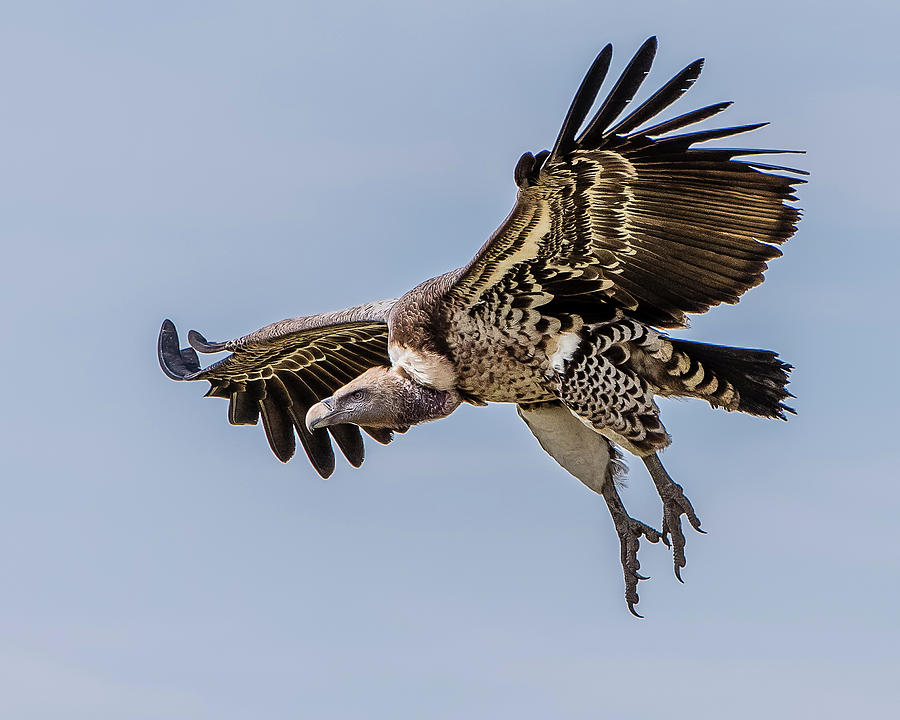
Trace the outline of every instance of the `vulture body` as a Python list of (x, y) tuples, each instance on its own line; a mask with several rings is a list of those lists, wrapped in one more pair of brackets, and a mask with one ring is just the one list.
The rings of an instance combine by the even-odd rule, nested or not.
[[(161, 367), (174, 380), (209, 380), (211, 396), (228, 398), (231, 424), (262, 424), (273, 452), (282, 462), (292, 458), (297, 437), (315, 469), (325, 478), (335, 469), (332, 439), (354, 467), (364, 460), (361, 429), (381, 444), (418, 423), (447, 416), (461, 404), (513, 403), (540, 444), (560, 465), (605, 498), (619, 538), (628, 608), (636, 614), (639, 538), (672, 545), (676, 576), (685, 565), (682, 514), (699, 531), (700, 523), (681, 487), (668, 476), (657, 455), (671, 440), (660, 420), (655, 396), (694, 397), (725, 409), (785, 419), (789, 367), (770, 351), (724, 347), (670, 338), (664, 331), (686, 326), (686, 315), (738, 300), (745, 291), (762, 282), (767, 262), (781, 254), (778, 247), (795, 232), (799, 211), (791, 204), (800, 171), (755, 162), (751, 156), (777, 151), (693, 147), (699, 143), (754, 130), (759, 124), (678, 133), (724, 110), (730, 102), (710, 106), (648, 125), (696, 81), (703, 61), (694, 61), (625, 117), (620, 117), (649, 71), (657, 43), (652, 37), (640, 48), (591, 119), (584, 125), (609, 67), (612, 51), (608, 44), (597, 57), (578, 90), (552, 150), (523, 155), (514, 172), (519, 197), (509, 216), (466, 266), (427, 281), (397, 300), (384, 300), (337, 312), (281, 321), (239, 339), (213, 344), (192, 330), (183, 349), (172, 321), (163, 322), (158, 347)], [(614, 483), (622, 468), (618, 447), (643, 459), (662, 499), (663, 517), (660, 531), (628, 516)], [(202, 370), (196, 353), (231, 352), (224, 360)]]

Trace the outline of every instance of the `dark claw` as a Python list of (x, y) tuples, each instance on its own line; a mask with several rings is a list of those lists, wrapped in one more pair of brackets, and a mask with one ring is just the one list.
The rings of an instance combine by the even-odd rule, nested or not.
[(681, 569), (686, 566), (686, 559), (684, 550), (686, 542), (682, 529), (680, 517), (684, 515), (695, 530), (701, 533), (706, 534), (700, 527), (700, 522), (690, 502), (683, 492), (683, 488), (670, 477), (655, 454), (643, 458), (646, 464), (663, 503), (663, 515), (662, 530), (663, 540), (668, 545), (665, 538), (670, 536), (673, 553), (674, 574), (680, 582), (684, 582), (681, 576)]
[(663, 538), (660, 533), (651, 527), (629, 516), (624, 507), (613, 482), (610, 480), (605, 483), (602, 492), (615, 526), (620, 543), (620, 555), (625, 585), (625, 598), (629, 611), (638, 618), (643, 618), (633, 607), (640, 601), (637, 591), (637, 582), (649, 579), (639, 573), (640, 564), (637, 555), (642, 535), (653, 544)]

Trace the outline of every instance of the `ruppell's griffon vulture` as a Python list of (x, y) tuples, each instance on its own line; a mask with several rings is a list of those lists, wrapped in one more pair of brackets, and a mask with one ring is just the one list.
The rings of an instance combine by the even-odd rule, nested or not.
[[(377, 301), (340, 311), (280, 321), (234, 341), (209, 342), (192, 330), (183, 349), (172, 321), (163, 322), (157, 351), (164, 372), (175, 380), (208, 380), (209, 395), (228, 399), (230, 424), (262, 424), (273, 452), (283, 462), (293, 457), (297, 437), (317, 472), (327, 478), (335, 467), (332, 439), (353, 467), (365, 457), (361, 430), (382, 444), (414, 425), (447, 416), (461, 404), (513, 403), (538, 442), (560, 465), (605, 499), (620, 542), (627, 605), (636, 614), (639, 538), (672, 544), (676, 576), (685, 565), (681, 515), (698, 531), (701, 523), (682, 489), (664, 470), (657, 453), (671, 443), (655, 402), (655, 396), (697, 397), (715, 407), (771, 418), (785, 418), (789, 367), (772, 351), (719, 346), (672, 338), (666, 331), (686, 326), (686, 315), (738, 300), (745, 291), (761, 283), (768, 261), (782, 254), (778, 247), (794, 234), (800, 213), (792, 204), (800, 171), (758, 162), (754, 156), (777, 151), (696, 146), (756, 129), (760, 124), (684, 131), (726, 109), (730, 103), (715, 104), (662, 120), (656, 118), (690, 88), (701, 72), (702, 60), (695, 60), (634, 109), (623, 115), (648, 73), (658, 44), (652, 37), (642, 45), (593, 115), (589, 116), (610, 64), (613, 49), (608, 44), (595, 59), (577, 92), (551, 150), (524, 154), (513, 171), (519, 194), (511, 213), (466, 266), (426, 281), (398, 299)], [(627, 515), (614, 482), (621, 471), (618, 447), (643, 459), (663, 503), (660, 531)], [(232, 354), (204, 369), (199, 365), (197, 352)]]

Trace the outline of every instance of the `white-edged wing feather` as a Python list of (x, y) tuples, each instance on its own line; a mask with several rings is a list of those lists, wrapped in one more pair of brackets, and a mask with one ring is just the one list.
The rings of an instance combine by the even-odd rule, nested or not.
[(626, 118), (612, 125), (646, 75), (656, 47), (653, 38), (641, 48), (581, 136), (574, 138), (589, 110), (605, 71), (602, 52), (577, 93), (552, 153), (526, 154), (515, 171), (519, 192), (516, 205), (504, 223), (461, 272), (446, 298), (451, 309), (468, 310), (479, 303), (517, 300), (519, 308), (548, 308), (549, 315), (565, 311), (570, 304), (605, 303), (627, 311), (632, 317), (659, 327), (684, 326), (686, 313), (700, 313), (719, 303), (734, 303), (748, 289), (762, 282), (767, 261), (781, 254), (777, 246), (793, 235), (800, 212), (790, 204), (798, 178), (768, 172), (771, 166), (734, 158), (773, 151), (693, 148), (694, 144), (753, 130), (760, 124), (658, 137), (714, 115), (729, 106), (724, 103), (695, 111), (646, 129), (636, 129), (683, 94), (698, 76), (702, 61), (692, 63)]

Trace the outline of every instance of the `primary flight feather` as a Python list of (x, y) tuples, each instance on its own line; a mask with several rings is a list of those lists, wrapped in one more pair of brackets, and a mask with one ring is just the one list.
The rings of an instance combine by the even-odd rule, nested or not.
[[(684, 327), (687, 315), (737, 301), (746, 290), (762, 282), (767, 262), (781, 254), (779, 248), (795, 231), (800, 212), (792, 205), (800, 171), (756, 162), (752, 156), (780, 151), (694, 147), (701, 143), (757, 129), (759, 124), (678, 133), (725, 110), (731, 103), (712, 105), (646, 126), (689, 89), (701, 73), (702, 59), (690, 64), (630, 113), (621, 117), (649, 72), (658, 44), (653, 37), (643, 44), (589, 121), (588, 117), (610, 65), (613, 50), (608, 44), (595, 59), (575, 96), (552, 150), (524, 154), (513, 172), (519, 195), (509, 216), (466, 266), (428, 280), (396, 300), (383, 300), (335, 312), (282, 321), (235, 340), (213, 344), (192, 330), (183, 349), (173, 323), (164, 321), (157, 350), (163, 371), (175, 380), (208, 380), (211, 396), (228, 398), (231, 424), (262, 424), (273, 453), (285, 463), (295, 452), (297, 437), (317, 472), (326, 478), (335, 468), (332, 438), (351, 465), (359, 466), (365, 457), (361, 430), (382, 444), (418, 423), (447, 416), (462, 403), (512, 402), (546, 453), (606, 500), (620, 543), (627, 605), (636, 614), (639, 539), (672, 544), (676, 576), (685, 565), (682, 514), (697, 531), (701, 524), (681, 487), (668, 476), (657, 455), (671, 440), (659, 418), (655, 396), (695, 397), (723, 409), (785, 419), (789, 367), (770, 351), (727, 347), (674, 339), (660, 330)], [(662, 499), (663, 517), (660, 531), (627, 515), (614, 483), (621, 470), (618, 447), (642, 458)], [(201, 369), (197, 353), (231, 352), (217, 364)]]

